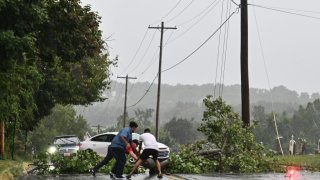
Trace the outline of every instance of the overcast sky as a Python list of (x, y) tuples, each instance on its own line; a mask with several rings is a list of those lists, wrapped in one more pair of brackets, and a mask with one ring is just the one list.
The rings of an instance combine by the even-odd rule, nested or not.
[[(188, 56), (216, 31), (220, 24), (238, 7), (229, 0), (100, 0), (81, 0), (83, 5), (90, 4), (93, 11), (97, 11), (102, 18), (101, 29), (106, 40), (109, 36), (108, 42), (111, 57), (119, 56), (119, 62), (118, 67), (112, 69), (114, 74), (112, 78), (127, 75), (139, 78), (130, 82), (151, 82), (157, 74), (159, 56), (160, 30), (148, 29), (148, 26), (159, 26), (162, 20), (166, 27), (177, 27), (177, 30), (166, 30), (164, 34), (164, 44), (162, 69), (164, 70), (174, 65)], [(268, 78), (271, 87), (283, 85), (292, 90), (299, 92), (320, 92), (320, 0), (248, 0), (248, 3), (264, 6), (274, 10), (249, 5), (249, 76), (251, 88), (258, 88), (269, 89)], [(219, 32), (218, 32), (196, 52), (182, 63), (162, 74), (162, 82), (173, 85), (180, 84), (202, 84), (223, 82), (228, 85), (240, 84), (240, 13), (236, 12)], [(289, 12), (292, 14), (276, 11), (276, 10)], [(237, 4), (240, 0), (234, 0)]]

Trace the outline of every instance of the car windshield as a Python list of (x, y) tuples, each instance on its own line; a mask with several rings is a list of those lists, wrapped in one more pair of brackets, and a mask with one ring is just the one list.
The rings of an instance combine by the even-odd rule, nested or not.
[(79, 143), (79, 139), (76, 137), (56, 137), (54, 141), (55, 146), (56, 145), (67, 144), (75, 144)]

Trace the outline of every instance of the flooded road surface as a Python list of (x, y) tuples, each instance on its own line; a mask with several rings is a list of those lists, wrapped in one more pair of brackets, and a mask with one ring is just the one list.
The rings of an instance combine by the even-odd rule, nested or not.
[[(304, 171), (299, 172), (295, 172), (291, 175), (283, 173), (269, 173), (259, 174), (241, 175), (219, 174), (196, 175), (192, 174), (163, 175), (165, 176), (161, 180), (185, 180), (183, 179), (192, 180), (235, 180), (233, 179), (242, 180), (320, 180), (320, 172), (315, 172), (315, 173)], [(99, 174), (95, 177), (90, 176), (89, 174), (84, 174), (86, 175), (80, 174), (82, 175), (61, 175), (56, 177), (50, 176), (44, 176), (28, 175), (18, 178), (20, 180), (59, 180), (112, 180), (109, 175), (103, 174)], [(132, 180), (156, 180), (159, 179), (155, 176), (150, 177), (148, 174), (140, 174), (132, 177)]]

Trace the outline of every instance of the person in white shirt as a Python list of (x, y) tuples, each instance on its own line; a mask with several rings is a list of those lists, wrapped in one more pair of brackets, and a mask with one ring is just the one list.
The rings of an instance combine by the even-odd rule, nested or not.
[[(150, 133), (150, 129), (146, 128), (148, 129), (145, 129), (143, 134), (142, 134), (139, 139), (143, 144), (144, 142), (144, 148), (142, 153), (139, 158), (139, 159), (135, 164), (132, 170), (128, 176), (127, 174), (127, 179), (131, 179), (132, 174), (137, 170), (139, 166), (151, 156), (153, 157), (151, 158), (155, 161), (158, 172), (158, 178), (162, 178), (161, 168), (160, 163), (158, 159), (158, 144), (155, 137)], [(141, 144), (140, 147), (141, 149)]]

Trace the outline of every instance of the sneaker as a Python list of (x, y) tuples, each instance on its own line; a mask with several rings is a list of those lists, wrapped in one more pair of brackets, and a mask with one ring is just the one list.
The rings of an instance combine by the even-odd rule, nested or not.
[(111, 172), (110, 173), (110, 178), (114, 178), (116, 176), (115, 173)]
[(96, 176), (95, 172), (96, 174), (95, 170), (91, 169), (89, 169), (89, 173), (93, 176), (95, 177)]
[(159, 179), (163, 178), (163, 176), (164, 175), (160, 174), (157, 176)]
[(131, 175), (130, 174), (126, 176), (127, 179), (131, 179)]
[(115, 176), (115, 178), (116, 180), (119, 179), (125, 179), (127, 178), (121, 175), (119, 176)]

